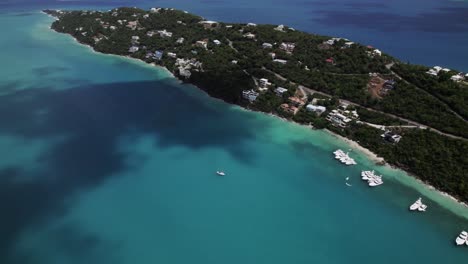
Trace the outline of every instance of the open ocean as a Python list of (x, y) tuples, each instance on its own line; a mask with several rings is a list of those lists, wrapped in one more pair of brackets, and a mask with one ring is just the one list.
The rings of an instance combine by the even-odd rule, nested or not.
[[(360, 164), (353, 167), (342, 166), (333, 159), (331, 152), (337, 148), (350, 149), (345, 143), (322, 131), (315, 131), (265, 115), (246, 111), (211, 98), (191, 85), (181, 85), (164, 70), (129, 59), (95, 53), (89, 48), (78, 44), (71, 37), (53, 32), (49, 27), (53, 19), (39, 12), (43, 7), (103, 9), (118, 6), (160, 6), (180, 8), (215, 20), (286, 24), (302, 30), (347, 38), (377, 47), (405, 61), (468, 70), (468, 3), (464, 1), (419, 0), (409, 1), (341, 1), (260, 0), (220, 1), (216, 0), (186, 1), (19, 1), (0, 1), (0, 64), (0, 264), (123, 264), (236, 263), (347, 263), (467, 263), (468, 247), (454, 247), (454, 240), (460, 231), (468, 228), (468, 209), (429, 189), (399, 170), (377, 166), (356, 149), (349, 154)], [(384, 185), (371, 189), (360, 180), (360, 170), (374, 169), (384, 175)], [(410, 213), (407, 208), (420, 195), (430, 207), (425, 214)], [(214, 172), (219, 169), (225, 170), (228, 176), (218, 177)], [(350, 177), (351, 188), (345, 185), (345, 177)]]

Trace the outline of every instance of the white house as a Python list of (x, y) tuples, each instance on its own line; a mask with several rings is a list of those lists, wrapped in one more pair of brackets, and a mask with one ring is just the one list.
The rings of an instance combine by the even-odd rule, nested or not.
[(256, 26), (258, 25), (254, 23), (248, 23), (247, 26), (257, 27)]
[(260, 93), (258, 93), (253, 90), (244, 90), (242, 93), (243, 98), (244, 98), (250, 101), (251, 102), (255, 101), (259, 94)]
[(389, 142), (394, 143), (398, 143), (401, 139), (402, 138), (401, 136), (390, 131), (386, 131), (385, 133), (381, 135), (382, 138)]
[(265, 50), (267, 48), (271, 48), (274, 46), (270, 43), (263, 43), (262, 46)]
[(269, 80), (265, 78), (261, 78), (259, 81), (260, 87), (266, 87), (271, 85), (272, 84), (268, 81)]
[(138, 46), (132, 46), (129, 48), (129, 52), (132, 53), (136, 52), (140, 49), (139, 48)]
[(282, 31), (283, 32), (284, 31), (284, 27), (286, 26), (283, 25), (279, 25), (273, 29), (277, 31)]
[(279, 48), (282, 50), (286, 51), (287, 52), (292, 53), (295, 47), (295, 44), (293, 43), (283, 43), (285, 42), (281, 43)]
[(372, 51), (374, 52), (371, 54), (375, 55), (380, 56), (382, 55), (382, 52), (380, 50), (376, 49)]
[(286, 64), (287, 62), (287, 60), (279, 59), (275, 59), (272, 61), (278, 63), (282, 64)]
[(200, 41), (196, 41), (195, 45), (199, 47), (201, 47), (207, 49), (208, 41), (209, 40), (198, 40)]
[(175, 53), (169, 52), (168, 51), (167, 56), (171, 58), (176, 58), (177, 56), (177, 54)]
[(171, 32), (166, 31), (166, 29), (162, 30), (159, 30), (158, 33), (160, 36), (161, 37), (172, 37), (173, 33)]
[(458, 82), (459, 82), (465, 79), (463, 77), (462, 75), (453, 75), (453, 77), (452, 75), (450, 79), (453, 81)]
[(222, 43), (218, 40), (213, 40), (213, 42), (215, 45), (219, 45)]
[(181, 38), (177, 39), (176, 43), (178, 44), (182, 44), (183, 43), (185, 39), (183, 37), (179, 37)]
[(334, 126), (338, 126), (343, 128), (347, 126), (347, 125), (353, 120), (347, 117), (342, 114), (340, 114), (337, 110), (333, 110), (327, 117), (327, 121), (328, 119)]
[(282, 87), (279, 87), (274, 90), (275, 92), (278, 96), (282, 96), (284, 93), (288, 91), (287, 89)]
[(248, 39), (254, 39), (255, 38), (255, 34), (249, 32), (249, 33), (244, 34), (243, 36)]
[(306, 107), (307, 110), (311, 112), (314, 112), (320, 115), (321, 114), (326, 111), (326, 107), (322, 106), (312, 105), (314, 104), (308, 104)]

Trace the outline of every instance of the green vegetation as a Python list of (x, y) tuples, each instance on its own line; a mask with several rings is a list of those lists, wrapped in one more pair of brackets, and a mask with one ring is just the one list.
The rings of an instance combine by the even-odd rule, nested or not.
[[(468, 125), (465, 119), (468, 115), (468, 86), (450, 80), (451, 72), (435, 77), (426, 74), (428, 67), (403, 64), (386, 54), (376, 54), (374, 49), (339, 38), (332, 44), (323, 43), (331, 37), (309, 34), (286, 27), (278, 31), (274, 25), (249, 26), (245, 24), (233, 24), (217, 23), (210, 26), (201, 24), (202, 17), (171, 9), (159, 9), (153, 12), (132, 8), (120, 8), (105, 12), (81, 11), (44, 11), (59, 18), (51, 25), (54, 30), (72, 35), (80, 42), (91, 46), (99, 52), (128, 56), (164, 66), (182, 80), (194, 84), (212, 96), (259, 111), (275, 114), (302, 124), (310, 124), (317, 128), (325, 128), (354, 140), (385, 158), (389, 163), (403, 168), (440, 189), (468, 201), (468, 175), (466, 171), (468, 144), (465, 139), (452, 139), (429, 130), (393, 128), (404, 137), (399, 144), (386, 143), (380, 136), (381, 130), (353, 122), (348, 128), (338, 128), (331, 125), (324, 117), (339, 106), (339, 99), (345, 99), (355, 104), (350, 106), (359, 112), (361, 121), (386, 126), (397, 126), (417, 123), (466, 139), (468, 135)], [(290, 96), (305, 97), (304, 90), (308, 93), (307, 103), (314, 102), (327, 108), (326, 112), (319, 115), (308, 111), (302, 106), (295, 115), (283, 111), (279, 105), (289, 102)], [(368, 91), (369, 73), (377, 73), (386, 78), (397, 80), (395, 87), (379, 98)], [(257, 90), (260, 78), (267, 78), (271, 83), (252, 104), (242, 97), (242, 90)], [(273, 90), (278, 87), (285, 87), (288, 91), (278, 96)], [(287, 52), (281, 43), (294, 43), (294, 49)], [(171, 32), (171, 36), (160, 36), (159, 30)], [(159, 50), (163, 55), (160, 59), (153, 56)], [(403, 81), (392, 75), (392, 70), (401, 76)], [(128, 51), (132, 45), (139, 48), (133, 52)], [(272, 47), (263, 47), (262, 43), (270, 43)], [(206, 47), (196, 42), (205, 40)], [(247, 38), (246, 33), (255, 34), (252, 38)], [(272, 57), (288, 62), (274, 61)], [(390, 71), (389, 66), (396, 62)], [(321, 96), (317, 91), (327, 94)], [(218, 39), (219, 45), (213, 41)]]

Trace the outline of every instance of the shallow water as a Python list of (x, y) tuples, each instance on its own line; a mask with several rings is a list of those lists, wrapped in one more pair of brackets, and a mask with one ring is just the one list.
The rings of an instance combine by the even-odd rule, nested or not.
[[(7, 28), (0, 42), (2, 62), (7, 64), (0, 73), (0, 189), (2, 216), (0, 220), (0, 263), (44, 264), (97, 263), (388, 263), (415, 261), (422, 263), (463, 263), (468, 257), (468, 249), (454, 247), (454, 239), (461, 230), (468, 228), (467, 209), (429, 190), (399, 171), (384, 167), (377, 167), (358, 150), (350, 153), (360, 164), (354, 167), (341, 166), (330, 155), (337, 148), (349, 149), (345, 143), (322, 131), (315, 131), (268, 116), (243, 110), (210, 98), (190, 85), (180, 85), (164, 71), (129, 59), (95, 53), (66, 36), (50, 31), (48, 26), (52, 19), (39, 13), (23, 16), (9, 14), (0, 16), (0, 23), (15, 23), (16, 28)], [(358, 177), (362, 169), (374, 169), (384, 174), (385, 185), (372, 189), (367, 187)], [(430, 206), (425, 214), (409, 213), (407, 208), (420, 195)], [(215, 170), (226, 170), (226, 177), (215, 176)], [(344, 180), (348, 175), (353, 186), (347, 187)]]

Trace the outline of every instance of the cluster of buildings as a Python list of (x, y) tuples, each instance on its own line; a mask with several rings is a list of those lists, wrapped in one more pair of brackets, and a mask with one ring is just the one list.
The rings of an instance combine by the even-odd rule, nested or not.
[(198, 71), (202, 69), (202, 63), (193, 58), (189, 59), (177, 58), (176, 61), (175, 65), (178, 69), (179, 73), (179, 75), (185, 78), (186, 79), (190, 78), (191, 74), (191, 70), (196, 71)]
[[(439, 66), (434, 66), (434, 67), (429, 69), (426, 73), (433, 76), (438, 76), (439, 74), (439, 73), (443, 72), (447, 73), (451, 71), (451, 70), (447, 68), (443, 68)], [(468, 80), (468, 73), (465, 74), (460, 72), (456, 74), (451, 76), (450, 79), (453, 81), (458, 82), (466, 80)]]
[(382, 52), (378, 49), (369, 48), (373, 50), (369, 51), (367, 51), (368, 56), (373, 57), (377, 56), (381, 56), (382, 54)]
[(260, 94), (252, 89), (250, 90), (244, 90), (242, 93), (243, 98), (248, 100), (250, 102), (254, 102), (257, 98), (259, 95)]
[(464, 73), (458, 73), (458, 74), (451, 76), (450, 80), (451, 79), (453, 81), (458, 82), (466, 80), (468, 80), (468, 73), (464, 75), (462, 74)]
[(145, 57), (147, 58), (145, 59), (153, 59), (157, 61), (161, 60), (163, 57), (164, 52), (159, 50), (152, 53), (153, 52), (148, 52)]
[(330, 122), (335, 126), (337, 127), (346, 128), (352, 121), (356, 120), (360, 117), (359, 116), (356, 110), (351, 111), (347, 110), (347, 105), (343, 104), (337, 109), (335, 109), (331, 111), (328, 115), (326, 119)]
[(131, 45), (129, 49), (130, 54), (131, 53), (134, 53), (138, 51), (139, 51), (140, 47), (138, 46), (140, 38), (138, 37), (140, 36), (132, 36), (131, 39)]
[(433, 76), (439, 76), (437, 75), (441, 72), (450, 72), (450, 69), (446, 68), (443, 68), (439, 66), (434, 66), (433, 68), (429, 69), (426, 73)]
[(295, 47), (295, 43), (284, 42), (280, 44), (279, 48), (284, 51), (288, 53), (292, 53), (293, 52)]
[(293, 96), (288, 98), (288, 103), (284, 103), (280, 105), (280, 109), (289, 114), (293, 115), (297, 114), (297, 113), (301, 107), (305, 105), (305, 100), (295, 96)]

